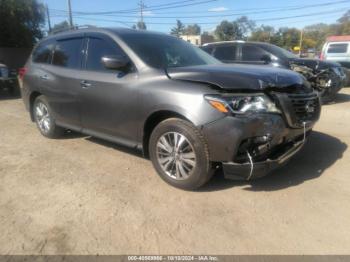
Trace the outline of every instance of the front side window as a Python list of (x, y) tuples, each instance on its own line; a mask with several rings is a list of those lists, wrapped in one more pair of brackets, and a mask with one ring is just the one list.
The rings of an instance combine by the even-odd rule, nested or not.
[(330, 44), (328, 48), (327, 54), (328, 53), (346, 53), (348, 48), (348, 44)]
[(235, 60), (236, 48), (236, 46), (217, 46), (214, 53), (214, 56), (218, 59), (223, 61), (228, 60)]
[(77, 69), (80, 68), (81, 60), (81, 52), (83, 39), (81, 38), (71, 38), (73, 39), (58, 40), (55, 47), (53, 59), (53, 65), (65, 67), (73, 69)]
[(184, 41), (171, 36), (159, 34), (151, 34), (147, 33), (141, 34), (129, 34), (121, 35), (122, 38), (126, 43), (145, 63), (154, 68), (162, 69), (172, 67), (179, 67), (214, 64), (220, 64), (220, 62), (199, 48), (192, 45)]
[(291, 52), (287, 50), (277, 46), (270, 44), (265, 44), (263, 47), (263, 49), (277, 57), (291, 59), (296, 58), (298, 57)]
[(269, 55), (266, 51), (259, 47), (250, 45), (243, 45), (242, 50), (242, 60), (245, 61), (262, 61), (264, 55)]
[(52, 49), (53, 51), (54, 45), (55, 44), (46, 42), (46, 43), (39, 44), (39, 45), (36, 49), (33, 54), (33, 62), (38, 63), (51, 63)]
[(102, 63), (102, 57), (107, 56), (120, 56), (125, 55), (121, 48), (115, 43), (111, 41), (99, 38), (90, 37), (88, 43), (87, 59), (86, 64), (86, 68), (87, 70), (98, 71), (107, 71), (111, 69), (106, 69)]

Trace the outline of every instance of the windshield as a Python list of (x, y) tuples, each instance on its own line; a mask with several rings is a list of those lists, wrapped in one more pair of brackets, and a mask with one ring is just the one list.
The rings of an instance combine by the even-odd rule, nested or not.
[(282, 56), (286, 58), (296, 58), (298, 57), (291, 52), (287, 50), (277, 46), (268, 44), (267, 46), (266, 44), (266, 50), (267, 50), (273, 54), (279, 57)]
[(158, 34), (145, 34), (134, 33), (130, 34), (121, 35), (121, 37), (126, 43), (145, 63), (154, 68), (161, 69), (175, 67), (179, 67), (214, 64), (220, 64), (221, 62), (216, 59), (197, 47), (196, 47), (189, 43), (171, 36)]

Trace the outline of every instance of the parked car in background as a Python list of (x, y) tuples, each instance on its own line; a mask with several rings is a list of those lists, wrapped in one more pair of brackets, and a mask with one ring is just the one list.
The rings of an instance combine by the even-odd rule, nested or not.
[(163, 180), (176, 187), (187, 189), (198, 188), (208, 181), (217, 166), (222, 166), (226, 177), (247, 180), (265, 175), (270, 171), (282, 165), (301, 149), (306, 139), (320, 115), (321, 106), (318, 95), (301, 75), (291, 71), (277, 68), (240, 65), (226, 65), (194, 46), (175, 37), (159, 33), (126, 29), (101, 29), (95, 28), (61, 33), (40, 41), (21, 73), (22, 82), (21, 89), (24, 102), (42, 135), (52, 138), (62, 135), (66, 128), (142, 150), (145, 156), (149, 156), (157, 172)]
[(9, 70), (9, 69), (6, 65), (1, 62), (0, 63), (0, 89), (7, 89), (11, 94), (15, 94), (17, 90), (18, 84), (17, 86), (16, 72), (12, 71), (14, 70)]
[(315, 59), (310, 59), (300, 58), (288, 51), (279, 47), (268, 43), (258, 42), (232, 41), (222, 42), (209, 43), (202, 46), (201, 48), (216, 58), (226, 63), (239, 63), (244, 64), (267, 65), (283, 68), (290, 69), (303, 75), (310, 83), (314, 89), (320, 92), (322, 99), (326, 102), (334, 100), (335, 95), (344, 85), (346, 81), (346, 76), (340, 64), (329, 61), (323, 61)]
[(342, 66), (345, 70), (345, 72), (347, 75), (347, 85), (349, 85), (350, 83), (350, 35), (346, 35), (344, 36), (332, 36), (328, 37), (322, 49), (320, 57), (321, 60), (330, 61), (336, 62), (342, 65)]

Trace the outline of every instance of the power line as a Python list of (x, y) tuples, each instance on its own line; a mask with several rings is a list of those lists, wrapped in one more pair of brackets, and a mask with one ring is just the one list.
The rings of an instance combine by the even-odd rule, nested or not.
[[(217, 1), (219, 0), (202, 0), (198, 2), (194, 2), (199, 0), (188, 0), (186, 1), (182, 1), (165, 4), (160, 5), (156, 6), (150, 6), (143, 9), (146, 11), (164, 10), (167, 9), (179, 8), (183, 7), (199, 5)], [(139, 12), (139, 8), (134, 8), (136, 9), (130, 9), (114, 11), (98, 12), (84, 12), (78, 11), (74, 12), (74, 14), (85, 15), (99, 15), (116, 14), (128, 12), (133, 13), (137, 13)], [(50, 9), (53, 11), (66, 12), (65, 10), (55, 9)], [(192, 2), (192, 3), (185, 4), (185, 2)], [(166, 5), (170, 5), (171, 3), (171, 6), (164, 6)], [(183, 4), (178, 4), (182, 2)]]
[[(221, 16), (226, 15), (224, 16), (235, 15), (245, 15), (250, 14), (271, 12), (282, 11), (296, 10), (300, 9), (307, 8), (332, 5), (344, 3), (350, 3), (350, 0), (341, 0), (339, 1), (335, 1), (316, 4), (304, 5), (300, 5), (272, 7), (244, 9), (238, 9), (234, 11), (251, 11), (253, 12), (234, 13), (226, 14), (228, 13), (222, 14), (222, 12), (215, 16)], [(120, 13), (138, 13), (140, 9), (136, 8), (134, 9), (129, 9), (116, 11), (100, 12), (74, 12), (75, 14), (86, 15), (106, 15)], [(198, 1), (199, 0), (188, 0), (186, 1), (182, 1), (159, 5), (149, 6), (144, 10), (148, 11), (152, 11), (151, 8), (155, 7), (159, 7), (167, 5), (172, 5), (176, 4), (189, 2)], [(180, 12), (168, 12), (154, 13), (154, 15), (161, 14), (174, 14), (178, 13), (183, 14), (187, 12), (182, 11)], [(202, 12), (205, 13), (220, 13), (216, 12), (207, 10), (208, 11), (196, 11), (196, 13)], [(68, 11), (56, 9), (51, 9), (53, 11), (66, 12)], [(170, 8), (178, 7), (177, 8), (185, 6), (185, 5), (179, 6), (177, 5)], [(223, 12), (232, 11), (234, 10), (227, 10)], [(201, 4), (199, 2), (191, 4)], [(210, 0), (215, 1), (217, 0)], [(169, 18), (168, 17), (163, 18)], [(192, 13), (194, 12), (189, 12)], [(188, 17), (191, 18), (193, 17)]]
[[(319, 12), (300, 15), (291, 16), (283, 17), (276, 17), (264, 19), (255, 19), (253, 20), (257, 22), (270, 21), (274, 21), (291, 19), (295, 18), (308, 17), (317, 16), (332, 13), (332, 14), (339, 13), (343, 13), (345, 9), (336, 9), (334, 10), (330, 10), (323, 12)], [(93, 18), (77, 16), (74, 16), (75, 18), (80, 19), (96, 21), (113, 22), (130, 24), (134, 24), (134, 22), (129, 21), (113, 20), (98, 18)], [(172, 25), (175, 23), (167, 22), (147, 22), (147, 24), (160, 25)], [(202, 25), (215, 25), (221, 22), (198, 22), (195, 24)]]
[[(309, 6), (301, 5), (294, 5), (292, 6), (275, 6), (260, 8), (253, 8), (235, 9), (236, 10), (228, 9), (223, 11), (205, 10), (196, 10), (196, 13), (221, 13), (219, 14), (235, 11), (240, 11), (238, 12), (244, 11), (248, 11), (267, 10), (278, 10), (294, 8), (301, 7), (307, 7)], [(158, 14), (178, 14), (193, 13), (193, 11), (181, 11), (177, 12), (168, 12), (154, 13), (155, 15)], [(341, 1), (336, 1), (324, 3), (320, 3), (317, 5), (321, 5), (325, 4), (325, 5), (337, 3), (349, 3), (349, 0), (343, 0)]]
[[(176, 16), (152, 16), (152, 19), (168, 19), (175, 18), (173, 19), (203, 18), (209, 18), (224, 17), (237, 16), (246, 15), (266, 13), (295, 11), (296, 10), (311, 8), (316, 7), (335, 5), (340, 4), (345, 2), (349, 2), (348, 0), (344, 1), (344, 0), (341, 1), (333, 2), (329, 2), (320, 4), (306, 5), (286, 9), (286, 8), (274, 10), (258, 11), (242, 13), (221, 14), (215, 15), (190, 16), (180, 16), (182, 17)], [(118, 15), (118, 17), (133, 18), (137, 18), (137, 16), (123, 15)], [(144, 5), (142, 9), (140, 3), (141, 16), (143, 16), (143, 11), (145, 6)], [(105, 14), (107, 16), (111, 16), (113, 15)]]

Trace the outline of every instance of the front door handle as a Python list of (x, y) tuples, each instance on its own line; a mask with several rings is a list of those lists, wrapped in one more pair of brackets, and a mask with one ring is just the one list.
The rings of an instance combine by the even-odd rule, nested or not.
[(80, 82), (81, 86), (83, 89), (87, 89), (91, 87), (92, 85), (92, 84), (85, 80), (84, 80)]

